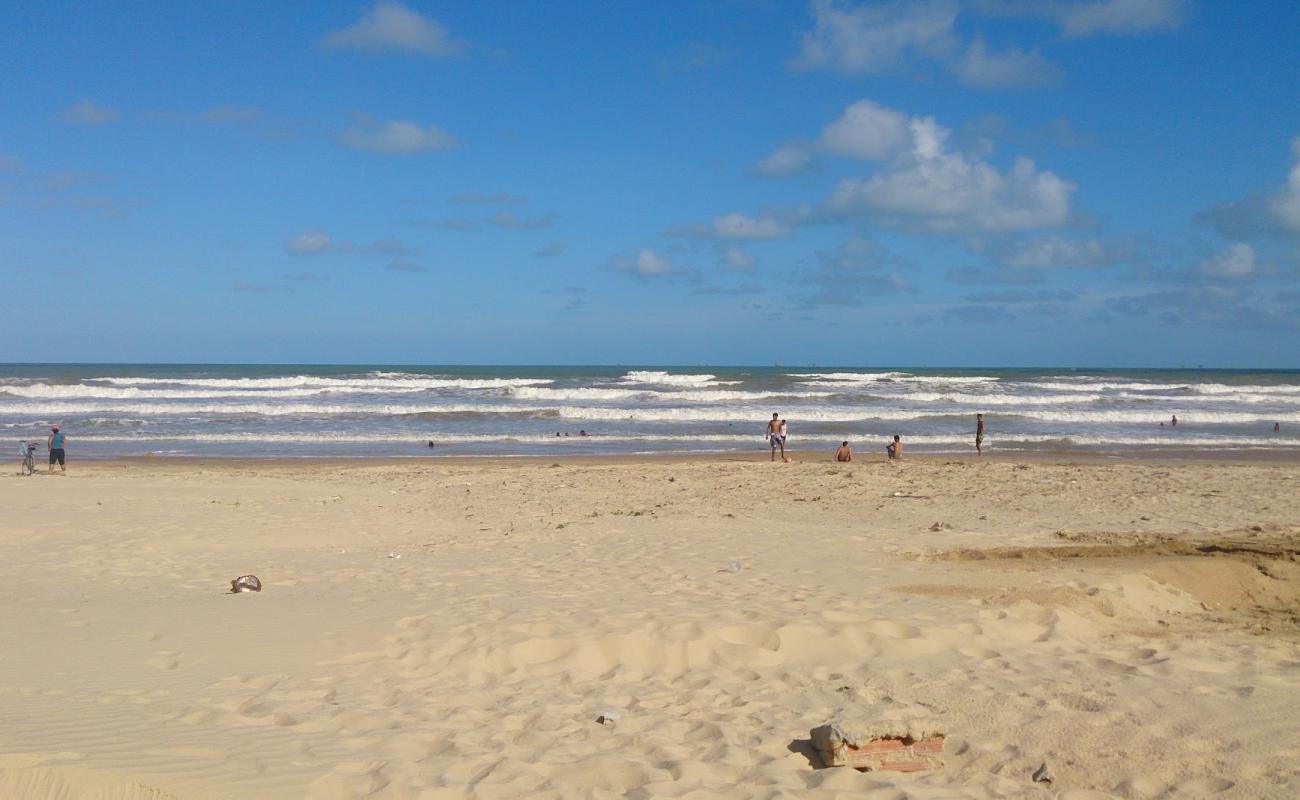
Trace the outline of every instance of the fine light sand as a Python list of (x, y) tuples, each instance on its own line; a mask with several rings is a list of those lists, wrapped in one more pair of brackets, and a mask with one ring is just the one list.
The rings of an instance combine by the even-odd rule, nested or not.
[[(69, 478), (0, 476), (0, 799), (139, 800), (166, 798), (1023, 798), (1300, 798), (1300, 467), (1292, 463), (1062, 463), (967, 459), (771, 464), (765, 460), (432, 462), (71, 462)], [(912, 775), (821, 768), (810, 759), (808, 729), (829, 720), (855, 724), (912, 717), (936, 719), (949, 734), (944, 768)], [(224, 595), (231, 579), (251, 572), (264, 582), (261, 594)], [(1029, 776), (1045, 761), (1056, 781), (1035, 784)]]

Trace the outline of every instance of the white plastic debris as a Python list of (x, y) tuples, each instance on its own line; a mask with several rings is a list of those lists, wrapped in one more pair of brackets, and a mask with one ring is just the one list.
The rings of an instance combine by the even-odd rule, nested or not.
[(739, 573), (741, 570), (743, 565), (741, 561), (737, 559), (734, 559), (727, 562), (723, 567), (719, 568), (716, 572), (723, 573)]
[(254, 575), (243, 575), (231, 581), (231, 593), (258, 592), (262, 591), (262, 585), (260, 579)]
[(612, 727), (621, 716), (618, 712), (610, 711), (604, 711), (599, 714), (596, 719), (597, 723), (605, 726)]
[(398, 559), (402, 558), (402, 555), (394, 552), (390, 552), (387, 556), (387, 558), (392, 559)]

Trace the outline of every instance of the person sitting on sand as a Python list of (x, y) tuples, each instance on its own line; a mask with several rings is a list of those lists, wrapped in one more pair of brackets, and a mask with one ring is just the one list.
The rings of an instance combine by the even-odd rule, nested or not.
[(893, 441), (886, 446), (886, 452), (889, 459), (899, 459), (902, 455), (904, 446), (899, 435), (894, 435)]
[(839, 462), (852, 462), (852, 452), (848, 441), (843, 441), (841, 445), (834, 454), (834, 461)]

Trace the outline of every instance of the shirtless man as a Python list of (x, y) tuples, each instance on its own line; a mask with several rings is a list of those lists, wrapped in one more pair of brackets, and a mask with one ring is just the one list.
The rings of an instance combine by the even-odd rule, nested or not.
[(982, 443), (984, 438), (985, 426), (982, 413), (977, 415), (977, 422), (976, 441), (977, 455), (982, 455)]
[(894, 435), (892, 442), (886, 446), (886, 451), (889, 459), (897, 459), (901, 458), (904, 446), (899, 435)]
[(852, 462), (852, 452), (848, 441), (843, 441), (841, 445), (834, 454), (834, 461), (839, 462)]
[(776, 452), (779, 446), (782, 459), (785, 460), (785, 453), (784, 446), (785, 440), (782, 434), (782, 423), (779, 417), (779, 413), (773, 413), (772, 419), (768, 422), (765, 435), (769, 441), (771, 450), (771, 460), (775, 462)]

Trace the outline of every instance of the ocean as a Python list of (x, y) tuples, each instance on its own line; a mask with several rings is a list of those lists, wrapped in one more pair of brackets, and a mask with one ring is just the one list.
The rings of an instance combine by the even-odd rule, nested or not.
[(78, 459), (149, 455), (266, 457), (423, 457), (453, 455), (564, 455), (766, 451), (763, 429), (774, 411), (789, 421), (791, 449), (832, 451), (843, 439), (874, 455), (897, 433), (912, 452), (972, 453), (976, 413), (985, 413), (987, 451), (1109, 454), (1214, 451), (1295, 452), (1300, 446), (1300, 371), (833, 368), (823, 367), (475, 367), (220, 365), (0, 365), (0, 426), (12, 441), (15, 459), (20, 439), (44, 440), (52, 424), (62, 425), (70, 457)]

